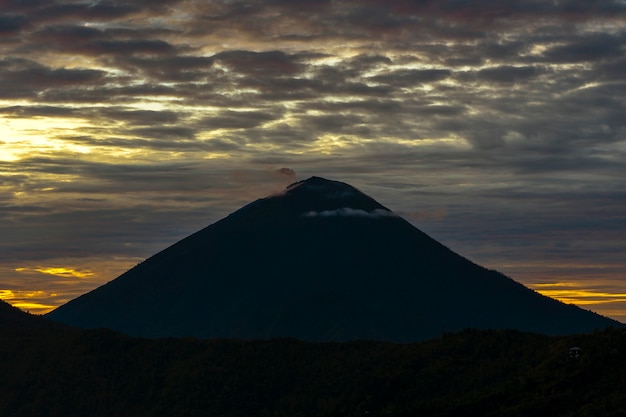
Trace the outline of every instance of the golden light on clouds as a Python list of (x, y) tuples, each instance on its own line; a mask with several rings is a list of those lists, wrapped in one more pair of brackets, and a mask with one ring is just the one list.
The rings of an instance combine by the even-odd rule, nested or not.
[(78, 270), (70, 268), (60, 267), (48, 267), (26, 268), (16, 268), (15, 271), (18, 272), (36, 272), (44, 274), (57, 276), (62, 277), (88, 278), (94, 276), (94, 272), (87, 270)]
[(0, 161), (13, 162), (37, 154), (73, 153), (86, 154), (92, 152), (92, 147), (73, 143), (60, 138), (64, 136), (71, 136), (82, 129), (86, 129), (88, 125), (76, 119), (70, 119), (38, 117), (34, 119), (33, 118), (2, 118), (0, 126), (0, 139), (2, 146), (0, 153)]
[(62, 258), (50, 260), (49, 265), (13, 266), (7, 269), (0, 264), (0, 275), (4, 278), (0, 282), (0, 299), (31, 313), (44, 314), (61, 305), (115, 278), (142, 260), (141, 258), (112, 256), (104, 258), (91, 257), (81, 258)]
[[(19, 160), (20, 158), (21, 152), (17, 149), (13, 148), (13, 149), (10, 148), (8, 144), (5, 144), (1, 142), (0, 143), (3, 147), (2, 151), (0, 151), (0, 161), (9, 162), (14, 162)], [(2, 134), (1, 130), (0, 132), (0, 136)]]
[(581, 305), (603, 304), (623, 302), (626, 302), (626, 293), (610, 292), (594, 290), (580, 284), (569, 282), (557, 282), (553, 283), (541, 283), (528, 285), (533, 289), (543, 295), (556, 299), (565, 303)]
[(0, 289), (0, 299), (5, 301), (16, 307), (34, 314), (44, 314), (52, 310), (58, 306), (54, 305), (45, 302), (45, 300), (50, 300), (57, 296), (57, 294), (44, 291), (10, 290)]

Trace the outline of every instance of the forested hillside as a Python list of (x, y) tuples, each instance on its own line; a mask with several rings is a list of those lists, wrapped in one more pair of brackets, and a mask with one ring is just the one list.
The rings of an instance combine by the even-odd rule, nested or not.
[[(626, 416), (626, 334), (624, 330), (612, 329), (581, 336), (553, 337), (510, 331), (465, 331), (422, 343), (400, 344), (376, 342), (314, 343), (291, 340), (250, 341), (206, 341), (191, 339), (139, 339), (106, 330), (77, 331), (64, 329), (55, 332), (3, 333), (0, 338), (0, 416), (64, 416), (358, 416)], [(568, 350), (575, 346), (582, 348), (579, 359), (569, 358)]]

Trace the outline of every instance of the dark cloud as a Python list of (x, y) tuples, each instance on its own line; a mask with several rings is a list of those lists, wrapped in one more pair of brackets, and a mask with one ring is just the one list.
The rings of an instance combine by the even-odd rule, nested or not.
[(199, 123), (199, 126), (208, 129), (244, 129), (256, 127), (273, 120), (277, 119), (278, 115), (263, 112), (253, 111), (224, 111), (216, 116), (206, 118)]
[(101, 81), (106, 75), (105, 71), (90, 69), (81, 69), (51, 68), (40, 64), (31, 60), (7, 58), (0, 61), (0, 72), (3, 84), (10, 86), (11, 84), (16, 85), (27, 86), (31, 88), (43, 88), (59, 86), (68, 86), (96, 81)]
[(51, 117), (72, 116), (76, 114), (76, 109), (64, 107), (43, 105), (41, 106), (18, 106), (0, 107), (0, 113), (10, 117)]
[(411, 86), (416, 84), (429, 83), (446, 79), (451, 75), (451, 71), (447, 69), (429, 69), (425, 70), (400, 70), (388, 73), (388, 74), (370, 77), (369, 80), (376, 82), (402, 87), (407, 86)]
[(495, 42), (488, 40), (480, 44), (480, 48), (477, 51), (482, 57), (496, 61), (502, 61), (507, 60), (507, 61), (519, 59), (519, 56), (527, 52), (530, 46), (527, 40), (523, 40), (503, 41), (499, 40)]
[(300, 105), (300, 111), (314, 110), (333, 113), (346, 112), (364, 115), (380, 115), (387, 116), (392, 113), (397, 113), (402, 111), (406, 104), (389, 98), (385, 99), (381, 98), (366, 97), (356, 101), (352, 100), (336, 100), (331, 102), (327, 101), (322, 101), (304, 104)]
[(169, 55), (165, 56), (137, 57), (139, 56), (128, 57), (118, 60), (119, 65), (132, 71), (137, 71), (146, 75), (156, 81), (177, 81), (182, 82), (205, 81), (216, 81), (215, 72), (209, 72), (215, 60), (211, 57), (203, 56), (181, 56)]
[(48, 22), (74, 20), (81, 20), (103, 22), (112, 21), (129, 16), (129, 15), (136, 14), (142, 10), (136, 2), (126, 2), (122, 5), (112, 1), (86, 1), (82, 2), (64, 1), (45, 1), (33, 0), (31, 1), (6, 1), (2, 2), (2, 6), (11, 11), (19, 13), (25, 13), (32, 17), (32, 21), (43, 22)]
[[(43, 39), (22, 48), (22, 52), (31, 53), (44, 53), (55, 51), (65, 54), (70, 54), (86, 56), (96, 56), (104, 61), (105, 57), (114, 56), (121, 58), (135, 55), (140, 56), (155, 56), (173, 53), (176, 49), (167, 42), (162, 40), (156, 39), (152, 40), (130, 39), (104, 39), (108, 34), (98, 31), (71, 28), (77, 33), (56, 33), (49, 37), (46, 33), (37, 34), (37, 38), (43, 38)], [(76, 36), (75, 40), (66, 39), (61, 42), (56, 42), (54, 38)], [(85, 32), (86, 38), (80, 35), (81, 30)], [(90, 35), (94, 39), (89, 39)]]
[(28, 24), (28, 18), (25, 16), (17, 14), (0, 14), (0, 36), (4, 36), (14, 34), (18, 32)]
[(213, 56), (216, 61), (236, 72), (251, 75), (274, 76), (279, 76), (292, 75), (301, 71), (301, 67), (297, 61), (297, 58), (282, 51), (275, 51), (259, 52), (240, 50), (222, 52)]
[(117, 121), (124, 121), (131, 125), (155, 125), (172, 124), (177, 123), (180, 119), (180, 114), (174, 111), (168, 110), (159, 111), (153, 110), (137, 110), (129, 108), (117, 107), (107, 107), (90, 110), (88, 117), (105, 117)]
[(84, 43), (90, 40), (99, 38), (104, 36), (104, 31), (95, 28), (82, 25), (60, 25), (56, 26), (48, 26), (38, 31), (32, 35), (32, 39), (39, 42), (50, 43), (57, 43), (59, 47), (72, 48), (74, 43)]
[(303, 117), (301, 122), (309, 128), (321, 134), (328, 132), (339, 132), (351, 130), (354, 126), (366, 122), (363, 118), (357, 115), (348, 113), (336, 113), (326, 115)]
[(195, 132), (193, 129), (180, 126), (180, 127), (155, 126), (151, 127), (134, 128), (129, 131), (130, 134), (151, 138), (169, 139), (175, 141), (180, 138), (187, 139), (193, 139), (195, 136)]
[(136, 54), (163, 54), (173, 52), (174, 48), (168, 42), (160, 40), (123, 40), (111, 41), (103, 40), (87, 44), (82, 52), (85, 53), (97, 55), (102, 54), (129, 55)]
[(388, 57), (384, 55), (377, 55), (361, 54), (351, 59), (349, 65), (358, 68), (362, 71), (364, 69), (375, 68), (392, 64), (392, 60)]
[(624, 81), (624, 75), (626, 72), (626, 57), (621, 57), (620, 59), (609, 61), (611, 62), (604, 63), (597, 66), (597, 72), (598, 78), (602, 80), (615, 81)]
[(429, 105), (427, 106), (420, 106), (415, 109), (416, 114), (427, 116), (460, 116), (466, 111), (465, 107), (460, 105), (456, 106), (446, 105)]
[(194, 139), (194, 131), (178, 130), (173, 130), (166, 128), (154, 128), (146, 130), (141, 129), (135, 132), (135, 136), (131, 137), (116, 137), (96, 138), (89, 136), (69, 136), (61, 138), (67, 143), (92, 147), (132, 150), (157, 151), (192, 152), (208, 152), (227, 149), (232, 150), (239, 149), (235, 145), (229, 148), (222, 142), (217, 143), (217, 140), (206, 141), (202, 141)]
[(36, 16), (40, 19), (48, 21), (55, 20), (64, 20), (69, 18), (78, 19), (85, 19), (91, 21), (104, 21), (113, 20), (137, 12), (137, 8), (127, 4), (122, 5), (104, 2), (93, 2), (58, 4), (51, 4), (46, 7), (40, 8)]
[(550, 48), (543, 53), (543, 58), (549, 62), (562, 63), (573, 63), (604, 60), (614, 58), (622, 58), (625, 52), (626, 40), (626, 34), (622, 33), (619, 37), (609, 34), (595, 34), (590, 36), (582, 37), (571, 42), (566, 41), (559, 45)]
[(33, 61), (19, 58), (5, 58), (0, 61), (0, 89), (4, 98), (34, 98), (44, 90), (48, 89), (69, 87), (76, 86), (86, 86), (103, 83), (106, 76), (104, 71), (93, 69), (83, 69), (51, 68)]
[(537, 76), (543, 72), (536, 67), (532, 66), (519, 67), (509, 66), (498, 66), (500, 67), (487, 68), (476, 72), (477, 78), (483, 81), (501, 83), (509, 83), (523, 82)]
[(39, 94), (39, 98), (44, 102), (65, 103), (93, 103), (97, 104), (114, 100), (117, 103), (128, 103), (135, 102), (142, 97), (174, 97), (178, 95), (180, 91), (173, 87), (149, 83), (138, 83), (136, 84), (117, 86), (109, 84), (92, 86), (88, 89), (80, 88), (73, 88), (53, 89), (45, 90)]

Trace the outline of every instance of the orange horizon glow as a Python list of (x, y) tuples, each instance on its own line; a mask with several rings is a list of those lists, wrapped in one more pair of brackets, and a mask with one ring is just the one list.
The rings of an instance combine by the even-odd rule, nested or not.
[[(569, 304), (583, 305), (600, 304), (622, 302), (626, 302), (626, 293), (616, 293), (604, 292), (582, 289), (572, 288), (574, 289), (542, 289), (543, 286), (551, 286), (551, 284), (536, 284), (531, 287), (541, 294)], [(559, 282), (554, 285), (559, 287)]]
[[(621, 310), (613, 307), (617, 303), (626, 303), (626, 294), (597, 291), (584, 289), (576, 284), (569, 282), (544, 282), (530, 285), (528, 287), (545, 296), (555, 299), (564, 303), (581, 306), (595, 306), (594, 312), (623, 322), (626, 317)], [(43, 315), (68, 302), (73, 297), (63, 296), (62, 291), (53, 292), (42, 290), (16, 290), (0, 289), (0, 299), (24, 311), (34, 314)], [(94, 275), (91, 271), (87, 274), (81, 273), (69, 268), (43, 268), (31, 269), (23, 268), (23, 269), (56, 276), (82, 278)]]
[(57, 296), (57, 294), (51, 294), (44, 291), (36, 290), (35, 291), (21, 290), (17, 291), (13, 290), (0, 289), (0, 299), (24, 311), (32, 314), (41, 315), (45, 314), (55, 309), (59, 305), (55, 305), (44, 302), (51, 297)]

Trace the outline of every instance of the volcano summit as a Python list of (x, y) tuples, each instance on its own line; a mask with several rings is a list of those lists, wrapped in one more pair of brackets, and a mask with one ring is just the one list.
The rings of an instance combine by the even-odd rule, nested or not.
[(537, 293), (495, 271), (478, 266), (437, 242), (388, 209), (350, 185), (317, 177), (291, 184), (283, 193), (257, 200), (155, 255), (108, 283), (48, 313), (49, 319), (84, 328), (106, 327), (134, 335), (153, 337), (181, 336), (252, 339), (290, 337), (314, 341), (374, 339), (402, 342), (419, 341), (466, 328), (509, 328), (549, 334), (583, 333), (620, 323), (572, 305), (567, 305)]

